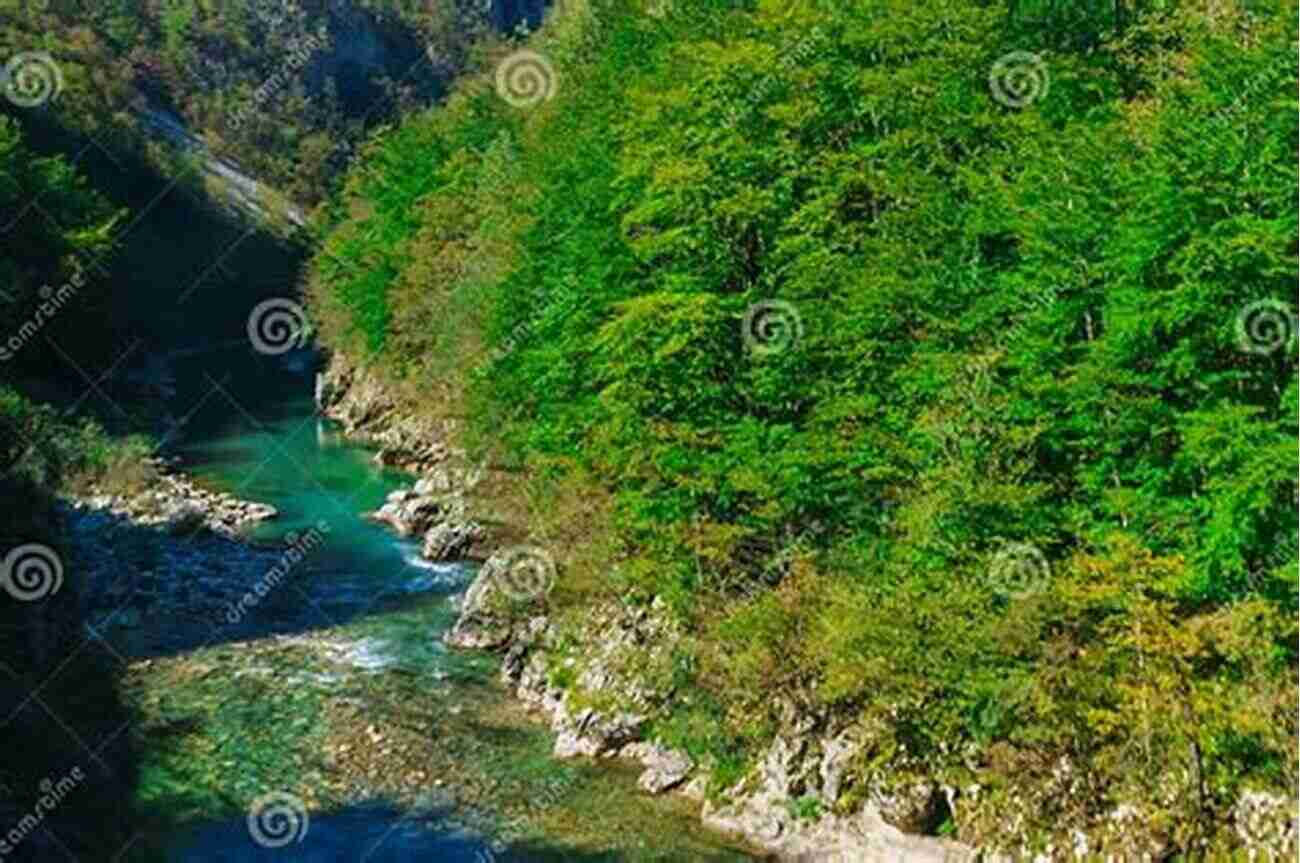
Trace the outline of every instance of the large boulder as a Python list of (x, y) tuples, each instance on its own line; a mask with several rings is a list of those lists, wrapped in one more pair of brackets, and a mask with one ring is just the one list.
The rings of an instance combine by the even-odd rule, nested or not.
[(458, 618), (443, 638), (449, 646), (465, 649), (488, 649), (502, 647), (511, 641), (514, 625), (506, 606), (507, 598), (503, 596), (499, 587), (501, 576), (501, 558), (491, 558), (479, 570), (466, 593), (458, 601)]
[(422, 549), (422, 556), (426, 559), (438, 562), (463, 559), (469, 556), (477, 543), (481, 542), (486, 536), (484, 528), (477, 522), (471, 519), (445, 519), (435, 524), (426, 532)]
[(418, 495), (406, 490), (393, 492), (379, 509), (368, 515), (371, 519), (388, 525), (400, 535), (406, 537), (423, 534), (437, 521), (447, 515), (449, 506), (442, 498), (430, 495)]
[(639, 742), (622, 747), (619, 757), (639, 761), (645, 769), (638, 779), (638, 786), (649, 794), (660, 794), (683, 784), (690, 775), (695, 764), (687, 754), (678, 750), (670, 749), (651, 743)]
[(567, 710), (559, 712), (553, 717), (552, 727), (558, 734), (554, 748), (554, 756), (561, 759), (579, 756), (594, 757), (616, 755), (625, 745), (639, 740), (647, 717), (630, 711), (597, 711), (592, 708), (585, 708), (575, 714)]

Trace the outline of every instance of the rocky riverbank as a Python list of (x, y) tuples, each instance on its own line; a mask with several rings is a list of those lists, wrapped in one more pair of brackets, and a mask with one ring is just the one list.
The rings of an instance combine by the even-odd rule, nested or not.
[(847, 774), (872, 744), (862, 729), (840, 727), (781, 693), (786, 721), (757, 769), (730, 787), (709, 795), (711, 765), (697, 764), (690, 756), (647, 738), (649, 726), (674, 697), (671, 666), (673, 647), (683, 635), (660, 601), (645, 609), (614, 604), (586, 610), (580, 626), (553, 621), (538, 599), (505, 589), (504, 537), (519, 537), (523, 526), (486, 525), (472, 516), (484, 468), (465, 468), (464, 454), (451, 447), (445, 426), (404, 413), (379, 379), (336, 355), (317, 381), (317, 408), (343, 425), (345, 432), (378, 447), (377, 460), (400, 466), (422, 477), (412, 489), (396, 493), (372, 516), (405, 536), (422, 537), (425, 555), (433, 560), (468, 558), (487, 561), (460, 602), (458, 620), (444, 639), (455, 648), (496, 650), (503, 655), (501, 677), (506, 686), (548, 724), (556, 736), (553, 757), (609, 759), (640, 764), (639, 786), (646, 794), (676, 794), (693, 804), (704, 824), (772, 854), (780, 861), (946, 861), (976, 859), (975, 850), (927, 833), (951, 817), (955, 791), (922, 784), (878, 793), (846, 808)]
[[(257, 630), (250, 621), (232, 620), (231, 614), (267, 574), (283, 564), (285, 549), (302, 543), (298, 536), (285, 537), (286, 548), (271, 542), (251, 542), (243, 536), (249, 527), (278, 516), (274, 507), (204, 488), (166, 462), (157, 461), (151, 466), (160, 473), (150, 487), (132, 494), (106, 493), (93, 487), (78, 497), (62, 500), (56, 507), (71, 556), (67, 566), (80, 580), (87, 623), (126, 656), (142, 656), (197, 646), (210, 640), (251, 636)], [(162, 626), (143, 625), (152, 619), (167, 622)]]
[(318, 411), (341, 424), (345, 435), (375, 448), (375, 461), (385, 466), (398, 468), (419, 477), (412, 487), (391, 493), (381, 507), (366, 517), (387, 525), (400, 536), (420, 538), (423, 557), (434, 562), (461, 560), (483, 561), (505, 541), (505, 535), (471, 513), (472, 495), (487, 473), (487, 465), (468, 463), (464, 453), (447, 444), (451, 436), (449, 426), (400, 412), (381, 381), (336, 356), (316, 380), (315, 395)]
[(159, 527), (174, 535), (190, 535), (203, 530), (232, 539), (238, 537), (246, 528), (277, 516), (277, 511), (270, 505), (240, 499), (228, 493), (208, 490), (198, 485), (186, 475), (176, 470), (173, 463), (163, 459), (154, 459), (150, 466), (158, 472), (157, 481), (152, 487), (134, 494), (110, 493), (93, 486), (80, 496), (70, 499), (74, 508), (86, 511), (100, 511), (108, 515), (128, 520), (142, 527)]
[[(706, 827), (737, 837), (783, 861), (820, 861), (824, 863), (975, 860), (977, 853), (961, 844), (922, 834), (948, 816), (952, 790), (920, 785), (900, 790), (881, 789), (846, 815), (834, 811), (848, 785), (848, 774), (869, 750), (872, 740), (853, 726), (835, 727), (832, 717), (796, 703), (793, 694), (774, 693), (784, 712), (783, 727), (755, 770), (730, 787), (709, 795), (710, 767), (646, 737), (653, 718), (663, 715), (672, 698), (672, 655), (683, 634), (661, 601), (646, 609), (611, 605), (589, 610), (580, 628), (536, 616), (522, 623), (496, 614), (490, 598), (465, 603), (447, 642), (462, 647), (494, 646), (505, 651), (501, 676), (519, 699), (547, 720), (556, 737), (553, 753), (556, 758), (604, 758), (635, 762), (643, 768), (638, 783), (646, 794), (675, 793), (695, 803)], [(478, 578), (492, 579), (487, 569)]]

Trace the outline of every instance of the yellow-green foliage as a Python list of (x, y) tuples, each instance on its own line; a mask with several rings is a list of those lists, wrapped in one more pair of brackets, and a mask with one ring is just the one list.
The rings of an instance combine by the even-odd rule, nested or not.
[[(1239, 320), (1249, 307), (1294, 308), (1296, 205), (1295, 3), (1280, 9), (1193, 2), (1104, 5), (885, 0), (675, 3), (660, 17), (631, 2), (602, 0), (561, 15), (529, 44), (555, 67), (554, 98), (523, 110), (496, 97), (490, 77), (466, 79), (447, 104), (375, 138), (329, 217), (311, 288), (327, 338), (414, 386), (438, 387), (444, 412), (466, 417), (474, 440), (545, 480), (533, 488), (608, 499), (597, 532), (614, 560), (607, 584), (635, 602), (660, 594), (693, 626), (695, 645), (680, 661), (679, 710), (657, 730), (737, 776), (747, 747), (772, 732), (772, 687), (799, 692), (833, 710), (890, 725), (879, 769), (905, 751), (910, 770), (1024, 799), (1064, 757), (1086, 781), (1031, 825), (1047, 834), (1135, 801), (1177, 848), (1231, 840), (1225, 813), (1244, 787), (1293, 793), (1295, 684), (1297, 402), (1295, 341), (1261, 354), (1242, 350)], [(1025, 105), (1000, 102), (989, 77), (1011, 52), (1028, 50), (1041, 87)], [(790, 343), (756, 353), (740, 331), (755, 303), (781, 301)], [(1008, 584), (1008, 553), (1017, 557), (1027, 584)]]

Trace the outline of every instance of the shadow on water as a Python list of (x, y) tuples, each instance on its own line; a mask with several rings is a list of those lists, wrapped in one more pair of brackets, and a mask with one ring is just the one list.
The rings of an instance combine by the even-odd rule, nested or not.
[[(199, 529), (163, 530), (140, 526), (108, 512), (81, 512), (72, 520), (85, 541), (75, 543), (75, 566), (87, 574), (92, 621), (123, 654), (139, 657), (165, 656), (218, 644), (337, 628), (364, 618), (420, 609), (428, 620), (427, 641), (450, 622), (449, 595), (465, 587), (473, 572), (469, 565), (430, 563), (420, 557), (418, 539), (400, 537), (363, 516), (411, 478), (376, 463), (370, 451), (343, 440), (331, 424), (315, 416), (311, 393), (314, 356), (263, 358), (240, 345), (178, 360), (171, 404), (177, 405), (167, 444), (188, 472), (209, 487), (276, 508), (278, 515), (251, 531), (252, 546)], [(111, 550), (93, 541), (107, 532), (114, 537)]]
[[(182, 838), (190, 849), (168, 859), (174, 863), (417, 863), (616, 863), (620, 861), (669, 861), (675, 858), (642, 854), (631, 856), (624, 852), (587, 852), (558, 843), (523, 843), (510, 847), (490, 844), (459, 827), (449, 809), (405, 813), (381, 803), (356, 805), (328, 813), (313, 813), (305, 821), (299, 813), (281, 809), (278, 817), (272, 817), (270, 808), (265, 818), (205, 823), (191, 827)], [(706, 856), (692, 858), (703, 863), (734, 861), (735, 856)]]
[[(5, 742), (0, 761), (0, 859), (7, 861), (102, 860), (128, 848), (135, 837), (130, 802), (139, 774), (137, 754), (131, 744), (129, 713), (116, 683), (120, 665), (111, 652), (84, 632), (81, 584), (76, 572), (69, 572), (60, 590), (38, 602), (20, 601), (0, 590), (0, 738)], [(41, 488), (11, 475), (0, 477), (0, 550), (34, 542), (63, 548), (52, 503)]]
[[(124, 214), (113, 231), (113, 249), (98, 257), (78, 256), (85, 282), (58, 313), (42, 323), (38, 334), (0, 372), (7, 382), (37, 398), (95, 418), (114, 431), (128, 432), (154, 426), (172, 396), (166, 382), (177, 357), (200, 356), (214, 344), (248, 343), (247, 324), (251, 310), (266, 299), (294, 299), (308, 248), (302, 242), (273, 234), (231, 216), (207, 194), (197, 168), (178, 168), (178, 176), (169, 179), (130, 153), (108, 150), (33, 113), (23, 117), (27, 143), (41, 155), (62, 155)], [(30, 207), (15, 218), (44, 226), (39, 207)], [(222, 378), (222, 369), (212, 368), (214, 376)]]
[[(382, 618), (402, 612), (423, 612), (430, 625), (424, 636), (432, 641), (452, 616), (447, 597), (463, 588), (472, 573), (467, 567), (453, 564), (417, 567), (402, 560), (404, 552), (397, 546), (380, 568), (368, 568), (366, 553), (327, 548), (309, 549), (302, 538), (285, 549), (302, 548), (303, 561), (294, 564), (288, 555), (266, 544), (253, 548), (206, 531), (178, 536), (106, 513), (92, 512), (76, 516), (73, 538), (112, 535), (111, 547), (75, 545), (68, 552), (69, 565), (79, 567), (88, 578), (84, 604), (85, 621), (112, 650), (129, 659), (161, 658), (225, 644), (281, 636), (294, 636), (346, 626), (368, 617)], [(391, 665), (384, 655), (367, 656), (364, 643), (353, 657), (358, 664)], [(259, 596), (259, 585), (270, 585), (263, 596)]]

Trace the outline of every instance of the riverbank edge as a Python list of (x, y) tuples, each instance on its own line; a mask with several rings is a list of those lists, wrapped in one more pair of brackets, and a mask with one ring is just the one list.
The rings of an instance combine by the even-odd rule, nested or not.
[(277, 510), (268, 504), (242, 499), (230, 493), (210, 490), (197, 482), (174, 461), (154, 456), (146, 461), (146, 467), (154, 473), (155, 479), (149, 487), (129, 493), (115, 492), (93, 484), (81, 494), (63, 494), (63, 500), (77, 510), (97, 510), (128, 521), (137, 526), (162, 529), (173, 535), (187, 535), (202, 530), (248, 546), (254, 544), (245, 537), (246, 528), (278, 516)]
[(951, 810), (957, 790), (924, 785), (891, 794), (882, 793), (845, 815), (835, 812), (851, 763), (869, 744), (857, 730), (809, 709), (794, 697), (777, 696), (786, 720), (755, 770), (718, 795), (707, 795), (710, 767), (646, 738), (648, 723), (674, 696), (662, 673), (681, 634), (661, 600), (646, 609), (605, 602), (585, 610), (585, 625), (577, 630), (557, 623), (541, 609), (504, 600), (493, 588), (493, 555), (527, 533), (522, 525), (485, 524), (474, 518), (474, 501), (484, 467), (466, 469), (465, 454), (454, 447), (454, 426), (423, 418), (404, 406), (380, 377), (336, 352), (316, 379), (317, 412), (340, 423), (346, 436), (376, 448), (376, 462), (406, 470), (420, 479), (410, 491), (396, 493), (373, 517), (406, 536), (423, 536), (426, 558), (488, 560), (461, 601), (458, 621), (445, 639), (453, 648), (495, 651), (501, 658), (501, 679), (509, 691), (557, 735), (553, 756), (621, 759), (641, 764), (640, 788), (647, 794), (678, 793), (694, 803), (704, 826), (768, 853), (776, 860), (869, 863), (904, 860), (921, 862), (1001, 859), (954, 841), (904, 829), (898, 824), (926, 829)]

